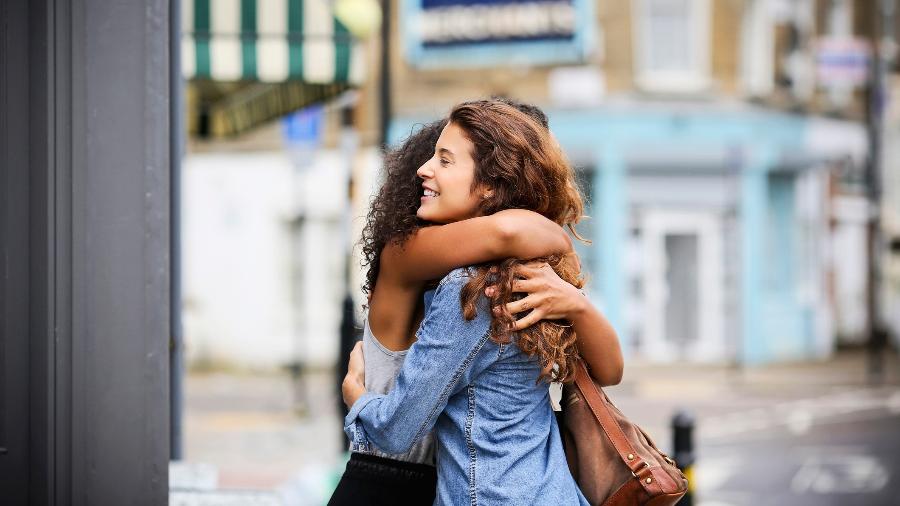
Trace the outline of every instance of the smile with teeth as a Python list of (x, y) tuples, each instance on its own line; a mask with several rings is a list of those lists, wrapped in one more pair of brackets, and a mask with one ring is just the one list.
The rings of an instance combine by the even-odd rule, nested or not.
[(424, 188), (424, 196), (429, 197), (435, 197), (440, 195), (439, 193), (432, 190), (426, 188), (425, 190)]

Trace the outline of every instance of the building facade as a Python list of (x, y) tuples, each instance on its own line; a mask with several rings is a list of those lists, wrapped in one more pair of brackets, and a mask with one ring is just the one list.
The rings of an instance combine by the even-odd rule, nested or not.
[[(659, 361), (679, 360), (751, 364), (825, 357), (835, 348), (839, 327), (859, 301), (848, 296), (850, 308), (841, 308), (842, 294), (855, 286), (842, 269), (864, 273), (863, 266), (842, 264), (834, 255), (857, 244), (835, 240), (835, 227), (857, 228), (835, 209), (836, 198), (854, 202), (853, 189), (840, 176), (858, 174), (866, 159), (867, 141), (863, 124), (869, 9), (866, 2), (666, 0), (598, 1), (512, 4), (501, 1), (435, 2), (409, 0), (393, 2), (391, 140), (400, 141), (419, 124), (443, 116), (454, 103), (476, 97), (504, 95), (540, 105), (549, 115), (551, 129), (578, 170), (589, 205), (581, 230), (595, 243), (580, 250), (590, 275), (589, 294), (619, 331), (626, 353)], [(516, 22), (491, 24), (502, 13)]]

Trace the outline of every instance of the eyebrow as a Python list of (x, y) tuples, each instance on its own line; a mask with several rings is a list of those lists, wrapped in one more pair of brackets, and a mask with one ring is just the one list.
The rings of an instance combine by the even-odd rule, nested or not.
[(446, 148), (442, 148), (444, 147), (438, 149), (438, 153), (443, 155), (444, 154), (448, 155), (449, 157), (453, 158), (454, 156), (453, 152)]

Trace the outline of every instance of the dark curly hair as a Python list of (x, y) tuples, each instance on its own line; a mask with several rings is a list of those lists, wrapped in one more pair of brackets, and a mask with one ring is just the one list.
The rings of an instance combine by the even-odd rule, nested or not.
[(422, 193), (421, 181), (417, 175), (417, 169), (433, 156), (435, 145), (444, 127), (448, 123), (447, 118), (424, 125), (410, 135), (400, 147), (385, 152), (381, 186), (379, 191), (371, 202), (360, 240), (363, 256), (362, 265), (367, 268), (366, 277), (363, 287), (364, 293), (371, 294), (377, 280), (380, 266), (380, 259), (383, 249), (391, 242), (401, 244), (419, 228), (429, 224), (416, 215)]

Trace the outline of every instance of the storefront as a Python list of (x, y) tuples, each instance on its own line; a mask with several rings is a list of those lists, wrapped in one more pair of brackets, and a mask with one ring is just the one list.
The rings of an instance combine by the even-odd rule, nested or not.
[[(641, 102), (583, 110), (548, 110), (551, 129), (580, 173), (590, 203), (582, 230), (594, 245), (581, 250), (590, 273), (590, 295), (619, 331), (626, 352), (656, 361), (736, 362), (749, 365), (827, 356), (833, 348), (831, 309), (826, 287), (828, 216), (828, 171), (837, 163), (861, 163), (867, 147), (861, 125), (793, 115), (742, 105), (707, 105)], [(397, 141), (425, 118), (402, 118), (393, 123), (393, 139)]]

